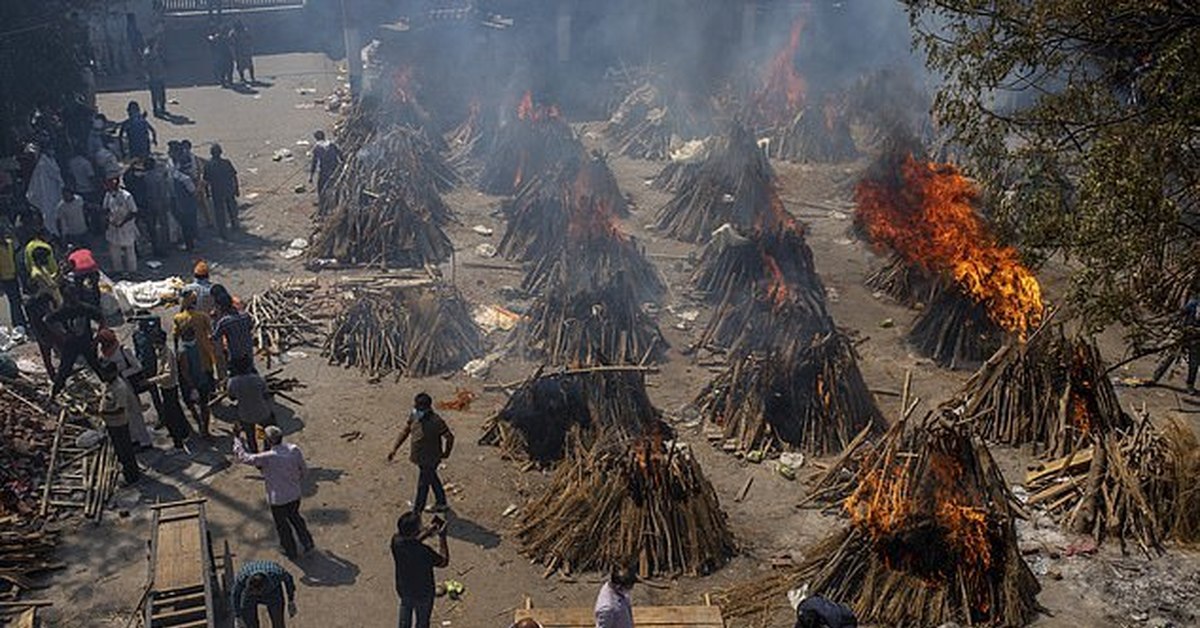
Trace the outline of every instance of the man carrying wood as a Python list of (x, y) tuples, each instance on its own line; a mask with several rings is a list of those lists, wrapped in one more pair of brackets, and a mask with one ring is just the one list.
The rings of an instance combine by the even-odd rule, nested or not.
[(450, 456), (454, 443), (454, 436), (445, 422), (433, 409), (431, 396), (423, 392), (415, 396), (413, 409), (407, 422), (400, 432), (394, 445), (387, 457), (388, 462), (393, 461), (396, 453), (405, 441), (412, 435), (410, 460), (419, 467), (419, 474), (416, 495), (413, 502), (413, 512), (419, 513), (425, 509), (429, 489), (434, 490), (435, 504), (430, 508), (430, 512), (444, 512), (448, 510), (447, 499), (443, 485), (438, 475), (438, 467), (442, 461)]
[(637, 580), (637, 575), (632, 569), (626, 566), (617, 566), (612, 569), (609, 580), (603, 585), (597, 597), (594, 609), (596, 628), (634, 628), (630, 593)]
[[(438, 523), (422, 531), (420, 514), (416, 512), (406, 512), (397, 519), (397, 532), (392, 538), (390, 546), (395, 568), (395, 588), (400, 600), (399, 628), (430, 628), (431, 617), (435, 594), (434, 574), (433, 569), (446, 567), (450, 563), (445, 522)], [(437, 533), (439, 548), (436, 552), (421, 540)]]

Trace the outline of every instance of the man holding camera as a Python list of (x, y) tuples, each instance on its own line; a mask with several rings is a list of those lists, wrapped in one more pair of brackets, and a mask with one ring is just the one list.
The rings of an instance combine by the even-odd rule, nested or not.
[[(446, 522), (435, 516), (429, 528), (421, 529), (421, 515), (416, 512), (406, 512), (397, 519), (397, 532), (391, 539), (391, 551), (395, 566), (395, 587), (400, 600), (399, 628), (430, 628), (431, 617), (435, 594), (434, 574), (433, 569), (446, 567), (450, 563), (446, 531)], [(436, 533), (439, 548), (436, 552), (421, 541)]]

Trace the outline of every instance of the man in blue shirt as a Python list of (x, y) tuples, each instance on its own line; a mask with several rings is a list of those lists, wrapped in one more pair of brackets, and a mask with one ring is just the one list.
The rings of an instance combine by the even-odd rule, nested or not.
[(156, 132), (146, 119), (137, 102), (131, 101), (127, 107), (128, 118), (120, 124), (119, 138), (126, 142), (126, 158), (146, 158), (150, 156), (152, 144), (157, 146), (157, 137)]
[(284, 606), (285, 602), (289, 618), (296, 615), (295, 594), (295, 584), (292, 576), (280, 565), (273, 561), (251, 561), (243, 565), (235, 578), (231, 591), (231, 605), (237, 619), (243, 628), (260, 628), (258, 616), (258, 605), (266, 605), (272, 628), (285, 628)]

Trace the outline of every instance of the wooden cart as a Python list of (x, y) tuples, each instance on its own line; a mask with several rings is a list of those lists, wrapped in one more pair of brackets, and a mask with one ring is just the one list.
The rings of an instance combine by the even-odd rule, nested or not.
[[(698, 605), (696, 606), (637, 606), (633, 607), (634, 625), (640, 628), (724, 628), (724, 621), (719, 607), (711, 605)], [(514, 623), (523, 619), (530, 618), (536, 620), (544, 628), (594, 628), (595, 624), (594, 610), (590, 608), (533, 608), (527, 598), (526, 608), (515, 610), (513, 619)]]
[[(148, 628), (216, 628), (219, 608), (223, 606), (222, 587), (217, 575), (218, 561), (214, 559), (211, 539), (207, 527), (204, 497), (153, 505), (154, 510), (149, 562), (149, 577), (144, 603), (144, 625)], [(228, 583), (231, 566), (229, 548), (226, 542), (220, 562)]]

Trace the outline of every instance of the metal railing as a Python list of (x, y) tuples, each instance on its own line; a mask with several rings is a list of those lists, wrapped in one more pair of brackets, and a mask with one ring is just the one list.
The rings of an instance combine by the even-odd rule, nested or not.
[(305, 0), (159, 0), (163, 7), (164, 12), (168, 14), (205, 12), (210, 11), (239, 11), (293, 7), (301, 7), (305, 6)]

